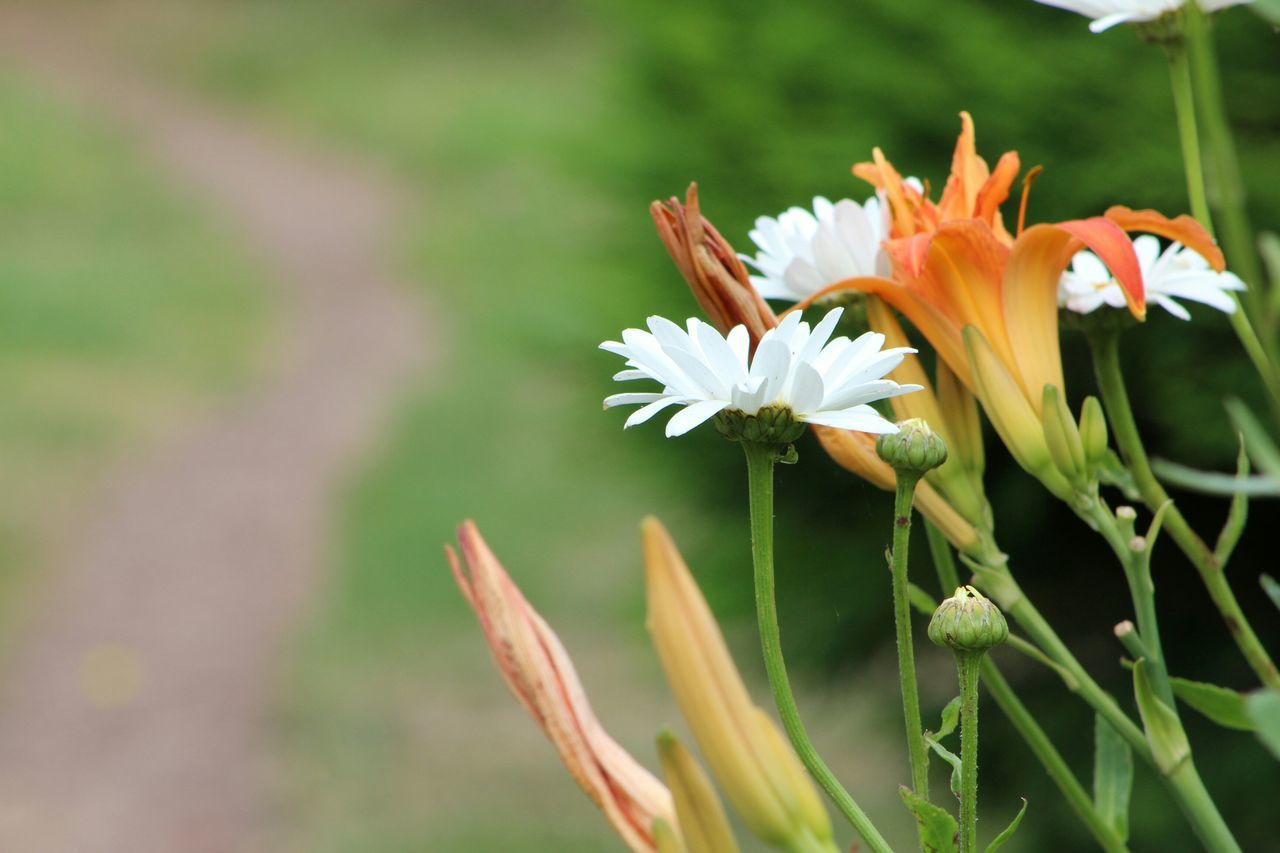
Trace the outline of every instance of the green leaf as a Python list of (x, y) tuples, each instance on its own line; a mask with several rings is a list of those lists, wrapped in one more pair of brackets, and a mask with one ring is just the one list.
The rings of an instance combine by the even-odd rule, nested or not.
[(1028, 803), (1023, 797), (1021, 808), (1015, 817), (1011, 822), (986, 848), (986, 853), (996, 853), (1012, 836), (1016, 831), (1020, 824), (1026, 811)]
[(917, 611), (926, 616), (932, 616), (937, 608), (938, 604), (935, 598), (917, 584), (908, 582), (908, 595), (910, 603)]
[(1245, 711), (1245, 696), (1237, 691), (1207, 683), (1172, 677), (1170, 682), (1175, 694), (1179, 700), (1219, 725), (1228, 728), (1247, 731), (1252, 731), (1255, 727)]
[(950, 778), (950, 789), (955, 796), (960, 797), (961, 777), (961, 759), (938, 741), (929, 733), (925, 733), (924, 738), (926, 742), (934, 752), (952, 767), (952, 772)]
[(1245, 444), (1249, 454), (1260, 470), (1274, 479), (1280, 480), (1280, 452), (1259, 422), (1243, 403), (1237, 399), (1229, 399), (1225, 404), (1229, 415), (1238, 432), (1243, 435)]
[(925, 853), (955, 853), (958, 849), (958, 824), (950, 813), (922, 798), (905, 786), (900, 786), (900, 795), (908, 810), (914, 815), (918, 825), (921, 844)]
[(1100, 817), (1115, 830), (1121, 840), (1127, 840), (1129, 832), (1129, 805), (1134, 773), (1134, 766), (1131, 748), (1103, 717), (1095, 716), (1095, 753), (1093, 789), (1095, 807)]
[(1155, 764), (1162, 774), (1168, 776), (1184, 761), (1190, 756), (1190, 747), (1184, 731), (1175, 711), (1155, 694), (1147, 673), (1150, 666), (1145, 659), (1139, 659), (1134, 666), (1135, 696)]
[(1273, 689), (1264, 689), (1255, 692), (1247, 697), (1245, 701), (1246, 712), (1256, 728), (1257, 735), (1264, 745), (1276, 758), (1280, 760), (1280, 691)]
[[(1248, 517), (1249, 497), (1245, 492), (1239, 491), (1232, 498), (1227, 518), (1220, 533), (1214, 549), (1214, 555), (1220, 571), (1224, 569), (1242, 534)], [(1239, 447), (1236, 478), (1237, 482), (1244, 483), (1249, 479), (1250, 461), (1242, 434), (1239, 438)]]
[(1267, 595), (1276, 607), (1280, 609), (1280, 584), (1273, 578), (1266, 574), (1261, 574), (1259, 580), (1260, 584)]
[(1163, 459), (1153, 458), (1150, 465), (1158, 478), (1168, 484), (1199, 493), (1226, 496), (1244, 495), (1258, 497), (1280, 497), (1280, 481), (1265, 475), (1241, 476), (1215, 471), (1204, 471)]
[(959, 722), (961, 706), (961, 697), (957, 696), (950, 701), (944, 708), (941, 715), (941, 724), (934, 736), (940, 738), (948, 736), (955, 730)]

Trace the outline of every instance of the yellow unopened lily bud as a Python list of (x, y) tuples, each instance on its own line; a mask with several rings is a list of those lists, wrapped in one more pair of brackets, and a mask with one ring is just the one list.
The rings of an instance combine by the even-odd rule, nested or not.
[(653, 824), (652, 831), (657, 853), (690, 853), (681, 836), (670, 824), (658, 818)]
[(1104, 462), (1108, 446), (1108, 430), (1102, 406), (1096, 397), (1090, 396), (1085, 399), (1082, 407), (1079, 426), (1085, 457), (1086, 464), (1090, 477), (1094, 476), (1097, 470)]
[(968, 325), (962, 332), (978, 395), (994, 427), (1020, 466), (1037, 478), (1055, 495), (1065, 500), (1071, 500), (1075, 491), (1055, 465), (1047, 446), (1041, 421), (1020, 387), (978, 329)]
[(805, 849), (834, 849), (829, 821), (820, 805), (814, 810), (817, 794), (794, 753), (787, 749), (780, 751), (762, 732), (759, 708), (753, 703), (737, 671), (716, 622), (669, 534), (657, 519), (649, 518), (643, 524), (649, 630), (673, 693), (709, 767), (730, 802), (752, 832), (767, 843), (790, 850), (804, 839), (818, 839), (822, 845)]
[(671, 732), (663, 732), (658, 739), (658, 750), (664, 774), (671, 791), (685, 846), (689, 853), (738, 853), (739, 849), (720, 800), (710, 780), (697, 761)]
[(1080, 433), (1060, 390), (1052, 384), (1046, 384), (1043, 389), (1041, 413), (1044, 437), (1055, 466), (1077, 489), (1083, 489), (1087, 481), (1087, 473), (1084, 449)]

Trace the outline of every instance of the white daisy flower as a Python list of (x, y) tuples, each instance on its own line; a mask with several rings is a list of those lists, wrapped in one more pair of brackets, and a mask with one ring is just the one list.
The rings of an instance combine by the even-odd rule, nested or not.
[[(1226, 291), (1242, 291), (1246, 289), (1244, 282), (1231, 272), (1214, 272), (1205, 258), (1193, 250), (1174, 242), (1161, 252), (1159, 240), (1151, 235), (1140, 235), (1133, 240), (1134, 249), (1141, 268), (1147, 301), (1156, 303), (1178, 318), (1189, 321), (1190, 313), (1172, 297), (1200, 302), (1229, 314), (1235, 312), (1236, 304)], [(1103, 305), (1115, 308), (1125, 308), (1126, 300), (1121, 287), (1098, 257), (1086, 249), (1075, 254), (1070, 269), (1063, 273), (1059, 286), (1059, 305), (1081, 314), (1090, 313)]]
[(626, 358), (628, 367), (613, 378), (620, 381), (650, 378), (664, 386), (661, 392), (615, 394), (605, 399), (605, 407), (636, 404), (643, 406), (627, 419), (625, 427), (641, 424), (668, 406), (683, 406), (666, 424), (667, 437), (680, 436), (723, 411), (736, 411), (751, 417), (767, 407), (787, 409), (796, 421), (872, 433), (897, 433), (897, 427), (867, 404), (921, 389), (920, 385), (905, 385), (882, 378), (900, 364), (905, 355), (916, 350), (904, 347), (882, 350), (885, 336), (869, 332), (854, 340), (831, 336), (843, 309), (835, 307), (813, 329), (794, 311), (762, 336), (753, 357), (749, 358), (749, 333), (744, 325), (735, 326), (725, 338), (713, 327), (693, 317), (687, 321), (687, 331), (664, 317), (649, 317), (648, 330), (628, 329), (622, 333), (623, 342), (604, 342), (600, 348)]
[(744, 255), (739, 256), (762, 274), (749, 277), (762, 297), (799, 302), (832, 283), (856, 276), (888, 275), (889, 264), (880, 246), (888, 231), (888, 206), (875, 195), (861, 205), (847, 199), (833, 203), (823, 196), (814, 198), (812, 211), (795, 206), (776, 217), (759, 217), (749, 235), (759, 250), (754, 258)]
[[(1092, 32), (1098, 33), (1119, 24), (1151, 21), (1178, 10), (1185, 4), (1185, 0), (1036, 0), (1040, 3), (1078, 13), (1092, 19), (1089, 27)], [(1212, 13), (1224, 8), (1245, 3), (1252, 0), (1200, 0), (1200, 8), (1207, 13)]]

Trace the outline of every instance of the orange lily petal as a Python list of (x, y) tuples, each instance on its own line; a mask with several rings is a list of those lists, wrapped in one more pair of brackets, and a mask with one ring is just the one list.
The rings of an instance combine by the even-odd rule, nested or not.
[(1225, 259), (1215, 240), (1203, 226), (1191, 216), (1182, 214), (1172, 220), (1155, 210), (1133, 210), (1124, 206), (1113, 206), (1106, 211), (1105, 216), (1124, 230), (1151, 233), (1182, 244), (1203, 256), (1215, 271), (1222, 272), (1225, 268)]
[[(1141, 268), (1130, 239), (1118, 225), (1111, 220), (1103, 217), (1092, 217), (1086, 220), (1076, 220), (1057, 223), (1058, 227), (1073, 235), (1098, 256), (1115, 278), (1124, 293), (1131, 312), (1139, 321), (1146, 318), (1145, 290)], [(1062, 270), (1066, 265), (1068, 259), (1063, 261)], [(1056, 278), (1054, 295), (1056, 301)]]
[(985, 184), (990, 175), (987, 164), (976, 152), (976, 136), (973, 122), (969, 113), (961, 111), (960, 115), (962, 126), (953, 154), (950, 175), (939, 201), (938, 206), (944, 218), (949, 219), (967, 218), (973, 215), (980, 188)]
[(922, 294), (951, 318), (956, 326), (976, 325), (1002, 358), (1012, 364), (1013, 355), (1005, 325), (1003, 290), (1003, 271), (1010, 251), (999, 242), (991, 228), (979, 220), (967, 219), (945, 224), (935, 233), (930, 249), (925, 276), (913, 284)]

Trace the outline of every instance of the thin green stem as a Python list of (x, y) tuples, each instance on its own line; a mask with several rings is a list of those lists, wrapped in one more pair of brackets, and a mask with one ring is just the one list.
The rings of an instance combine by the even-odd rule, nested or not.
[(928, 801), (928, 748), (924, 739), (920, 711), (911, 622), (911, 610), (908, 591), (908, 551), (911, 527), (912, 503), (915, 488), (920, 478), (918, 474), (899, 471), (897, 477), (891, 559), (892, 587), (900, 683), (913, 788), (917, 795)]
[[(982, 662), (981, 673), (982, 681), (992, 698), (1032, 751), (1070, 806), (1099, 844), (1100, 848), (1108, 853), (1127, 853), (1128, 848), (1115, 830), (1097, 811), (1090, 796), (1042, 727), (1018, 697), (989, 654)], [(940, 530), (926, 520), (926, 529), (931, 555), (944, 595), (959, 586), (959, 578), (950, 545)], [(1036, 647), (1034, 654), (1044, 654)], [(1056, 668), (1057, 664), (1050, 660), (1050, 665)]]
[(1245, 188), (1223, 100), (1216, 55), (1205, 17), (1198, 7), (1185, 7), (1184, 28), (1195, 105), (1205, 137), (1206, 193), (1218, 216), (1227, 257), (1234, 271), (1249, 284), (1246, 294), (1252, 315), (1265, 331), (1271, 331), (1273, 320), (1264, 309), (1261, 268), (1254, 248), (1253, 233), (1247, 212)]
[(1191, 74), (1185, 44), (1179, 40), (1166, 45), (1178, 129), (1187, 181), (1188, 196), (1193, 217), (1212, 232), (1212, 223), (1205, 188), (1199, 137), (1195, 114)]
[(1191, 809), (1188, 814), (1193, 829), (1205, 848), (1213, 853), (1240, 853), (1241, 849), (1213, 802), (1195, 768), (1193, 761), (1189, 759), (1180, 764), (1166, 779), (1169, 785), (1178, 795), (1180, 802)]
[[(1216, 177), (1230, 185), (1233, 175), (1238, 187), (1239, 176), (1225, 116), (1221, 114), (1220, 92), (1216, 92), (1216, 67), (1202, 59), (1200, 71), (1202, 75), (1212, 72), (1213, 84), (1206, 80), (1197, 89), (1194, 85), (1186, 41), (1176, 40), (1166, 45), (1178, 129), (1182, 150), (1192, 214), (1212, 235), (1214, 228), (1208, 202), (1196, 113), (1196, 93), (1206, 98), (1209, 108), (1217, 110), (1216, 120), (1207, 122), (1215, 151)], [(1268, 391), (1274, 414), (1280, 420), (1280, 371), (1265, 339), (1259, 337), (1238, 298), (1231, 294), (1237, 308), (1229, 317), (1232, 327)], [(1245, 279), (1255, 291), (1262, 286), (1247, 219), (1243, 217), (1243, 189), (1232, 197), (1224, 222), (1230, 222), (1230, 233), (1234, 242), (1232, 257), (1242, 259)], [(1207, 44), (1207, 34), (1201, 33), (1201, 51)], [(1191, 27), (1203, 29), (1203, 21), (1197, 19)], [(1188, 10), (1188, 18), (1196, 18), (1199, 10)]]
[(977, 849), (978, 750), (978, 689), (979, 669), (984, 653), (957, 652), (956, 661), (960, 687), (961, 703), (960, 719), (961, 741), (960, 834), (960, 853), (974, 853)]
[[(1154, 512), (1170, 500), (1168, 494), (1153, 474), (1130, 404), (1119, 361), (1118, 333), (1094, 330), (1088, 334), (1097, 383), (1118, 449), (1129, 467), (1134, 483), (1147, 507)], [(1280, 673), (1241, 609), (1212, 550), (1195, 532), (1175, 504), (1166, 509), (1164, 524), (1171, 536), (1198, 571), (1211, 599), (1219, 611), (1234, 641), (1263, 684), (1280, 690)]]
[(1109, 853), (1125, 853), (1129, 849), (1116, 831), (1097, 811), (1090, 796), (1035, 718), (1018, 697), (993, 660), (988, 656), (982, 661), (981, 677), (987, 691), (1033, 752), (1070, 806), (1103, 850)]
[(865, 813), (817, 753), (800, 718), (783, 659), (776, 605), (773, 557), (773, 472), (776, 450), (773, 446), (751, 442), (743, 442), (747, 465), (757, 615), (765, 667), (783, 726), (802, 763), (860, 835), (869, 849), (878, 853), (891, 853), (891, 849)]

